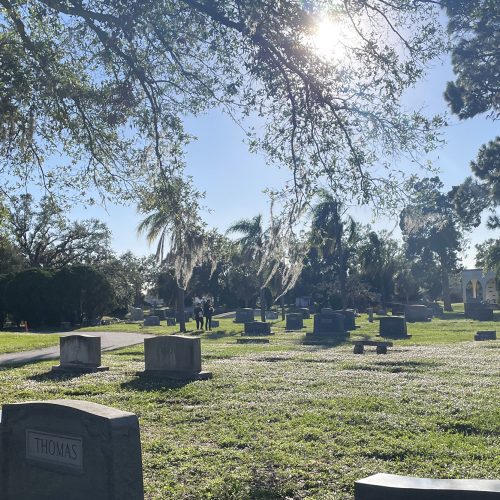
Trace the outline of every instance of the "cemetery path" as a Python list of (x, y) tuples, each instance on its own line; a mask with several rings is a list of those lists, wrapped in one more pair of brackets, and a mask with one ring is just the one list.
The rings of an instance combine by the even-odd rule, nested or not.
[[(45, 360), (55, 359), (59, 359), (59, 345), (39, 349), (10, 353), (0, 355), (0, 366), (17, 366)], [(153, 337), (155, 335), (124, 332), (82, 332), (82, 334), (101, 337), (101, 351), (108, 351), (142, 343), (145, 338)], [(74, 335), (76, 332), (70, 332), (63, 334), (60, 336), (70, 335)]]

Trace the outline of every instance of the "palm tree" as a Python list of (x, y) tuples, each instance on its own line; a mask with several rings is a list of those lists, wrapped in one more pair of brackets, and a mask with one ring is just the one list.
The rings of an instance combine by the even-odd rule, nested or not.
[(265, 322), (266, 301), (265, 292), (265, 269), (262, 268), (264, 256), (264, 248), (266, 236), (262, 224), (262, 217), (260, 214), (250, 219), (241, 219), (228, 228), (227, 233), (239, 233), (243, 235), (235, 241), (240, 250), (240, 255), (244, 263), (249, 267), (253, 269), (258, 279), (261, 311), (261, 321)]
[(324, 258), (331, 256), (336, 256), (339, 264), (339, 277), (342, 308), (345, 310), (348, 304), (346, 287), (348, 262), (353, 247), (359, 239), (359, 225), (349, 216), (344, 220), (346, 209), (343, 203), (326, 191), (322, 191), (319, 195), (321, 200), (312, 208), (312, 241)]
[[(169, 184), (159, 188), (153, 197), (143, 199), (139, 205), (139, 211), (148, 214), (140, 223), (137, 230), (139, 234), (145, 233), (149, 244), (157, 240), (156, 257), (158, 261), (166, 262), (173, 266), (178, 287), (177, 302), (177, 309), (180, 320), (180, 332), (186, 332), (184, 308), (185, 292), (191, 279), (194, 267), (200, 264), (203, 260), (204, 246), (205, 241), (203, 228), (198, 215), (198, 206), (197, 199), (200, 194), (195, 191), (183, 180), (179, 178)], [(164, 251), (168, 248), (168, 252)]]

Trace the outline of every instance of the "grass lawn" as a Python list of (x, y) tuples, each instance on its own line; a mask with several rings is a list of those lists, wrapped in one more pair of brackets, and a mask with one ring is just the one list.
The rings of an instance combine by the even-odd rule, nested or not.
[[(144, 367), (144, 351), (141, 345), (103, 354), (103, 362), (111, 371), (74, 377), (48, 373), (53, 362), (42, 362), (12, 369), (0, 368), (2, 402), (62, 398), (88, 400), (136, 413), (140, 419), (146, 499), (319, 499), (352, 498), (355, 480), (377, 472), (433, 477), (472, 478), (498, 478), (500, 474), (500, 412), (498, 384), (500, 372), (500, 342), (472, 342), (473, 334), (477, 329), (495, 329), (495, 323), (474, 322), (449, 316), (447, 320), (409, 325), (410, 340), (397, 341), (387, 355), (378, 355), (369, 347), (363, 356), (352, 354), (352, 346), (346, 344), (332, 347), (302, 345), (303, 333), (284, 333), (281, 322), (276, 323), (270, 345), (238, 345), (235, 338), (241, 326), (222, 319), (220, 330), (202, 335), (203, 370), (213, 371), (213, 380), (186, 384), (140, 379), (133, 374)], [(352, 337), (376, 335), (377, 322), (369, 324), (364, 316), (358, 319), (360, 327)], [(150, 327), (149, 333), (170, 333), (166, 327)]]
[(59, 344), (59, 334), (44, 334), (22, 333), (13, 333), (0, 331), (0, 354), (32, 350), (46, 347)]

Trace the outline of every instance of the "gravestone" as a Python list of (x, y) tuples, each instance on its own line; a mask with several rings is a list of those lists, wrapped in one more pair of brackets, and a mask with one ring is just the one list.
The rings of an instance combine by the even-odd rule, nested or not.
[(271, 328), (271, 324), (266, 322), (256, 321), (246, 322), (244, 326), (244, 331), (243, 335), (272, 335)]
[(368, 316), (368, 320), (371, 324), (373, 321), (373, 308), (368, 308), (367, 310)]
[(211, 327), (214, 328), (219, 328), (220, 326), (220, 321), (218, 320), (214, 320), (212, 319), (211, 323)]
[(52, 371), (69, 372), (78, 372), (87, 373), (91, 372), (104, 371), (109, 369), (109, 367), (101, 366), (101, 337), (79, 334), (60, 337), (60, 365), (52, 367)]
[(131, 321), (142, 321), (144, 318), (144, 313), (142, 309), (140, 308), (134, 308), (134, 307), (130, 309), (130, 317)]
[(493, 321), (493, 308), (481, 302), (471, 302), (464, 304), (464, 309), (465, 317), (468, 318), (483, 321)]
[(248, 308), (241, 308), (243, 309), (238, 309), (236, 312), (236, 316), (234, 322), (237, 323), (245, 323), (249, 322), (254, 321), (255, 318), (254, 313), (254, 309)]
[(201, 343), (200, 338), (196, 338), (178, 335), (173, 335), (169, 336), (161, 336), (144, 339), (145, 365), (145, 370), (136, 374), (140, 376), (154, 376), (179, 380), (204, 380), (212, 378), (212, 372), (201, 371)]
[(158, 316), (146, 316), (144, 319), (144, 326), (160, 326), (160, 320)]
[(265, 315), (266, 320), (277, 320), (278, 318), (278, 313), (275, 311), (267, 311), (266, 310)]
[(322, 312), (314, 315), (313, 331), (311, 335), (309, 332), (306, 336), (311, 339), (318, 338), (335, 338), (344, 337), (348, 335), (345, 329), (344, 322), (344, 316), (334, 312), (330, 309), (323, 309)]
[(161, 320), (165, 320), (166, 318), (166, 309), (164, 308), (157, 308), (152, 311), (152, 315), (154, 316), (158, 316), (161, 322)]
[(301, 313), (304, 320), (305, 319), (310, 319), (310, 310), (307, 308), (297, 308), (296, 311), (297, 313)]
[(406, 305), (404, 314), (407, 322), (425, 322), (429, 320), (428, 308), (424, 305)]
[(477, 332), (474, 336), (474, 340), (478, 341), (495, 340), (497, 339), (496, 332), (497, 331), (477, 331)]
[(345, 309), (347, 310), (338, 310), (334, 311), (335, 313), (342, 314), (344, 317), (344, 324), (345, 330), (350, 331), (354, 330), (356, 329), (355, 320), (355, 314), (354, 310), (350, 309)]
[(396, 338), (408, 338), (407, 331), (407, 327), (405, 317), (395, 316), (388, 316), (386, 317), (380, 318), (379, 329), (379, 335), (383, 337)]
[(301, 313), (288, 313), (286, 316), (286, 330), (299, 330), (303, 328), (303, 317)]
[(174, 317), (168, 317), (167, 316), (166, 321), (167, 326), (175, 326), (176, 324), (176, 318)]
[(480, 321), (493, 321), (494, 318), (493, 309), (485, 306), (485, 307), (477, 309), (474, 314), (473, 319)]
[(112, 500), (117, 499), (144, 500), (139, 423), (135, 414), (89, 402), (70, 400), (53, 400), (3, 405), (1, 425), (3, 467), (0, 473), (0, 498), (7, 500), (67, 499), (72, 500)]
[(500, 481), (496, 480), (472, 479), (434, 479), (395, 475), (391, 474), (380, 473), (355, 481), (355, 500), (491, 500), (500, 498)]
[(376, 310), (377, 315), (381, 315), (383, 316), (387, 315), (387, 309), (381, 307)]
[(404, 315), (405, 311), (405, 305), (400, 303), (393, 303), (391, 307), (391, 312), (393, 316), (400, 316)]
[(432, 315), (436, 317), (439, 317), (443, 315), (443, 307), (438, 304), (439, 303), (433, 302), (428, 305), (432, 312)]

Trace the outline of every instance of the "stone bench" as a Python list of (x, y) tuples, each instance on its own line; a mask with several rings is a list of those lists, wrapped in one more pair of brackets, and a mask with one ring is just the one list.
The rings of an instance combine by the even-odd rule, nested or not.
[(355, 482), (355, 500), (458, 500), (484, 500), (500, 498), (500, 481), (496, 480), (466, 479), (430, 479), (379, 473)]
[(353, 349), (354, 354), (364, 354), (364, 346), (376, 346), (376, 354), (387, 354), (387, 347), (393, 347), (393, 343), (391, 342), (378, 341), (364, 340), (352, 341), (353, 346), (354, 344), (354, 351)]

